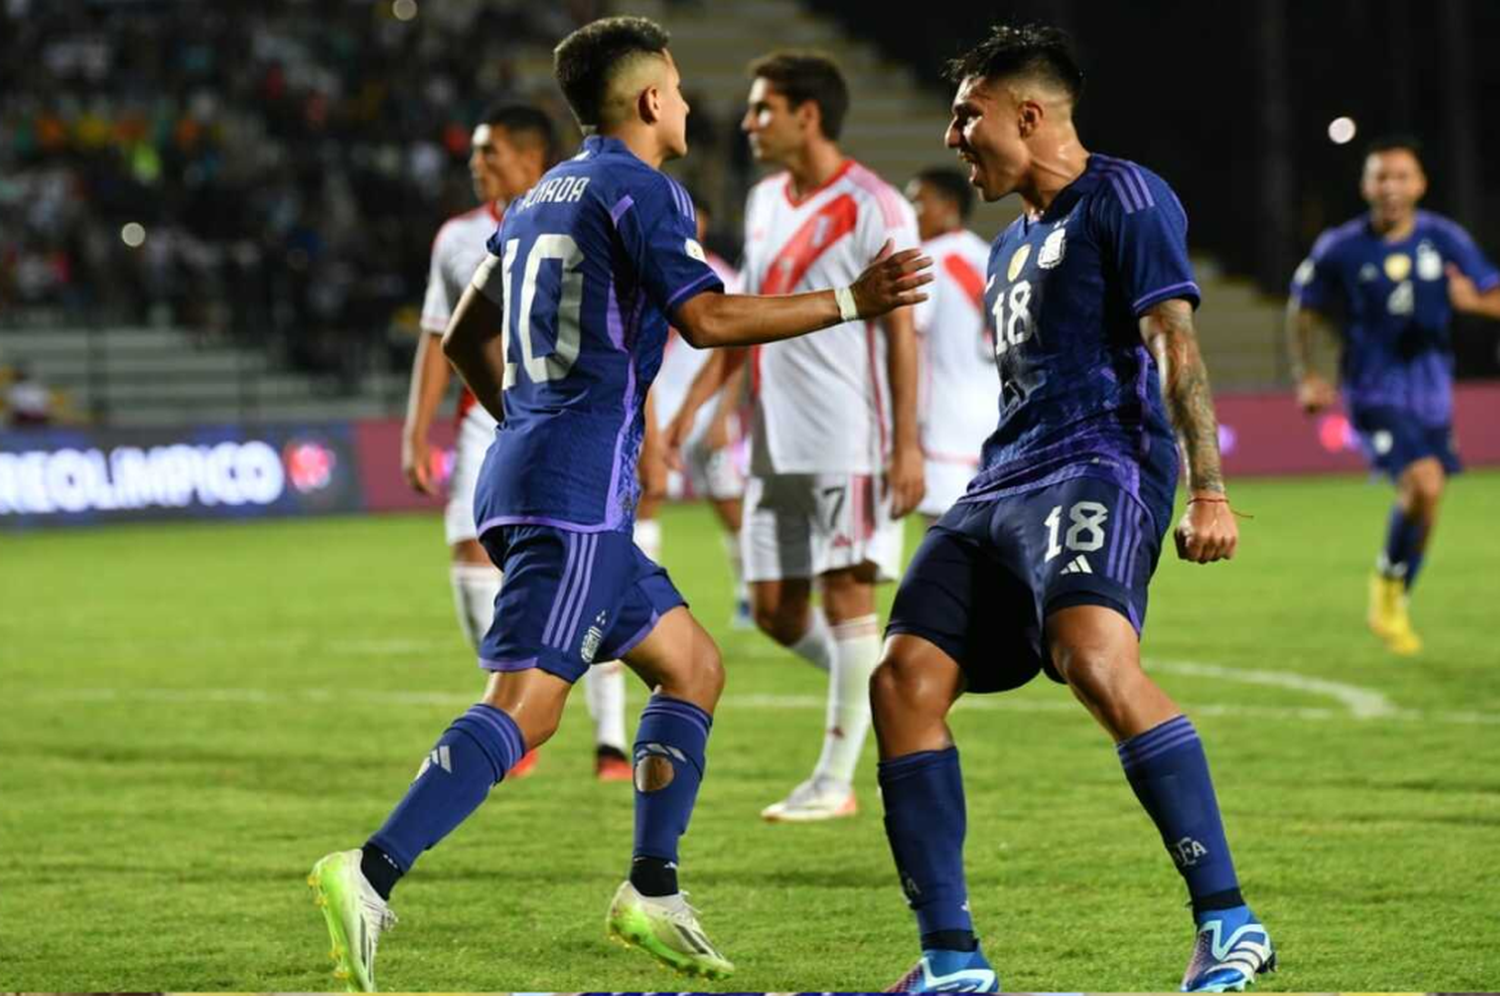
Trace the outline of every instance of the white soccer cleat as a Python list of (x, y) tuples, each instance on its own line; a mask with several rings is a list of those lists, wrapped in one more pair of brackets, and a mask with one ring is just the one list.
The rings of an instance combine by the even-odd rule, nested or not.
[(618, 889), (607, 914), (606, 927), (609, 936), (627, 945), (641, 949), (662, 963), (686, 975), (712, 979), (726, 979), (734, 972), (734, 966), (716, 948), (707, 937), (697, 919), (696, 912), (686, 901), (683, 893), (662, 897), (643, 897), (627, 879)]
[(314, 891), (316, 905), (322, 910), (332, 943), (330, 956), (337, 966), (334, 973), (350, 992), (376, 992), (374, 964), (379, 935), (396, 924), (397, 918), (364, 876), (360, 868), (362, 855), (360, 849), (331, 853), (319, 860), (312, 869), (307, 881)]
[(857, 813), (857, 802), (852, 785), (828, 779), (814, 777), (795, 787), (787, 798), (762, 809), (761, 818), (769, 822), (800, 823), (822, 821), (852, 816)]

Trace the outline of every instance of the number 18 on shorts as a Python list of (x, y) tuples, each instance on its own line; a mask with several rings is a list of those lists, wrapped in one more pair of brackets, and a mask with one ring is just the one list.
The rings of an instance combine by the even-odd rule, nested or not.
[(1044, 651), (1043, 624), (1047, 614), (1072, 605), (1093, 604), (1115, 609), (1140, 633), (1145, 621), (1148, 584), (1156, 566), (1170, 508), (1150, 510), (1138, 498), (1109, 481), (1084, 476), (1035, 490), (994, 498), (958, 502), (926, 535), (903, 579), (893, 607), (888, 633), (911, 633), (932, 642), (957, 661), (965, 671), (970, 692), (998, 691), (1021, 686), (1043, 669), (1056, 680)]

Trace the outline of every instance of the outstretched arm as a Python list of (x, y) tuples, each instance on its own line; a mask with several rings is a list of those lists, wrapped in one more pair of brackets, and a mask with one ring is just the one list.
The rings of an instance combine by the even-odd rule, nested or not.
[(1297, 401), (1306, 413), (1312, 414), (1334, 405), (1337, 400), (1337, 393), (1332, 382), (1315, 369), (1314, 358), (1318, 342), (1331, 341), (1336, 335), (1327, 317), (1320, 312), (1299, 303), (1295, 296), (1288, 300), (1286, 329), (1288, 349), (1292, 375), (1297, 387)]
[(916, 248), (892, 254), (889, 242), (853, 284), (839, 289), (778, 296), (737, 295), (707, 292), (694, 295), (676, 309), (673, 322), (688, 342), (698, 348), (753, 345), (791, 338), (858, 318), (871, 319), (903, 306), (927, 300), (920, 288), (933, 278), (927, 271), (932, 261)]
[(1480, 293), (1475, 283), (1455, 264), (1449, 263), (1446, 268), (1450, 301), (1453, 308), (1461, 312), (1500, 320), (1500, 285), (1491, 287)]
[(1187, 466), (1187, 483), (1190, 496), (1187, 511), (1175, 534), (1179, 557), (1201, 563), (1232, 557), (1237, 543), (1237, 526), (1228, 505), (1220, 460), (1217, 425), (1207, 372), (1200, 352), (1189, 302), (1172, 298), (1150, 308), (1139, 320), (1140, 334), (1159, 366), (1164, 401)]

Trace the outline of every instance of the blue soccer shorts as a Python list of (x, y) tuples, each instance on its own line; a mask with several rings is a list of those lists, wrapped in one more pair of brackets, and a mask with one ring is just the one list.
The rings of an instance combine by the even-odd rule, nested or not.
[(622, 658), (651, 632), (662, 615), (686, 603), (663, 568), (639, 551), (628, 532), (609, 531), (586, 533), (539, 525), (511, 525), (489, 528), (480, 540), (504, 575), (491, 626), (480, 645), (479, 667), (494, 671), (515, 671), (536, 667), (575, 683), (594, 662)]
[(994, 692), (1020, 687), (1044, 669), (1050, 678), (1061, 682), (1045, 650), (1044, 621), (1049, 613), (1069, 606), (1091, 604), (1112, 608), (1128, 619), (1139, 635), (1146, 617), (1148, 585), (1157, 563), (1171, 508), (1150, 510), (1137, 498), (1110, 481), (1080, 477), (1036, 490), (992, 499), (958, 502), (928, 531), (898, 589), (886, 634), (909, 633), (935, 644), (956, 661), (964, 671), (969, 692)]
[(1463, 467), (1454, 444), (1451, 422), (1434, 425), (1422, 423), (1412, 413), (1395, 407), (1376, 406), (1353, 409), (1351, 421), (1359, 436), (1365, 455), (1373, 467), (1395, 481), (1410, 464), (1422, 459), (1435, 456), (1449, 475), (1460, 473)]

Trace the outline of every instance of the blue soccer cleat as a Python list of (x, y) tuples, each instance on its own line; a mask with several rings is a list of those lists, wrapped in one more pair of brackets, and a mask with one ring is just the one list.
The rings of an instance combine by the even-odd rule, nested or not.
[(1243, 992), (1260, 973), (1276, 971), (1277, 957), (1268, 933), (1249, 908), (1244, 905), (1230, 909), (1209, 911), (1199, 920), (1195, 946), (1181, 985), (1182, 992)]
[(957, 992), (998, 993), (1000, 989), (997, 975), (980, 949), (961, 951), (935, 949), (924, 951), (919, 962), (885, 992)]

